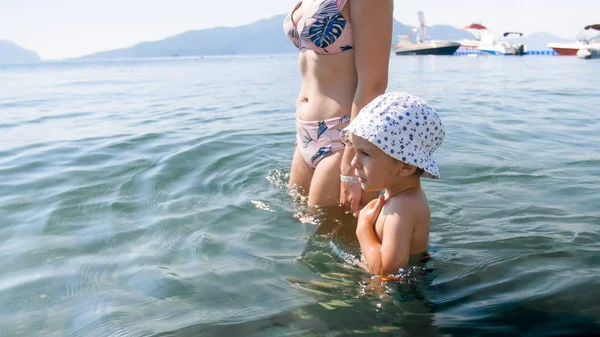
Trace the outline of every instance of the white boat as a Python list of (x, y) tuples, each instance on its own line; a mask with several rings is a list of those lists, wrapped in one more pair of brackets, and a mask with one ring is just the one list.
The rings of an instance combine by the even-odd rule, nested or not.
[(573, 43), (552, 43), (548, 44), (548, 47), (554, 50), (558, 55), (567, 56), (573, 56), (577, 55), (577, 52), (582, 48), (584, 48), (589, 45), (581, 42), (575, 42)]
[(582, 49), (587, 49), (594, 50), (600, 47), (600, 40), (599, 36), (593, 36), (594, 33), (589, 33), (591, 32), (600, 31), (600, 24), (586, 26), (577, 36), (577, 41), (572, 43), (552, 43), (548, 44), (548, 47), (554, 50), (557, 54), (565, 56), (573, 56), (578, 55), (578, 51)]
[(464, 39), (459, 42), (464, 50), (472, 51), (477, 49), (481, 43), (481, 33), (489, 30), (481, 24), (477, 23), (473, 23), (461, 29), (468, 31), (472, 33), (476, 36), (476, 40), (468, 39)]
[(598, 46), (592, 47), (587, 47), (579, 49), (577, 53), (577, 56), (582, 59), (591, 59), (600, 58), (600, 43)]
[[(518, 56), (525, 55), (526, 51), (526, 46), (523, 44), (514, 44), (504, 40), (498, 41), (495, 40), (493, 34), (485, 34), (482, 38), (480, 43), (477, 49), (484, 53), (495, 55), (516, 55)], [(504, 39), (505, 38), (512, 35), (516, 35), (520, 37), (524, 34), (517, 32), (507, 32), (503, 34)]]

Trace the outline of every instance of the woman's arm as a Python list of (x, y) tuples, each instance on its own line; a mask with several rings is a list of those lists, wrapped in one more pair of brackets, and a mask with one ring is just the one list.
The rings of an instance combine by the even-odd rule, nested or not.
[(393, 0), (379, 0), (375, 1), (351, 0), (350, 16), (353, 32), (356, 70), (358, 77), (358, 83), (352, 107), (352, 118), (356, 117), (361, 109), (376, 97), (384, 93), (387, 88), (388, 82), (389, 61), (391, 50), (393, 18)]
[[(356, 117), (361, 109), (375, 98), (385, 92), (388, 82), (388, 71), (391, 48), (393, 17), (393, 0), (350, 0), (350, 20), (353, 30), (355, 62), (358, 78), (358, 82), (351, 110), (352, 119)], [(340, 204), (354, 213), (358, 211), (361, 195), (361, 190), (358, 184), (341, 182)], [(341, 167), (341, 175), (355, 176), (354, 168), (350, 165), (355, 154), (352, 147), (347, 146), (344, 152)]]

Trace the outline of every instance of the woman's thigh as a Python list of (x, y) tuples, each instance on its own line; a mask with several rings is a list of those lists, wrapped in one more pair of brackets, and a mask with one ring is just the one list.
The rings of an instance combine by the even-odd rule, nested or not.
[(311, 185), (311, 180), (313, 176), (313, 171), (308, 165), (304, 159), (300, 151), (300, 147), (296, 146), (291, 166), (289, 184), (289, 188), (293, 188), (295, 187), (301, 189), (301, 192), (308, 193)]
[(338, 151), (320, 161), (314, 171), (310, 185), (308, 204), (310, 206), (335, 206), (339, 204), (340, 186), (340, 179), (342, 152)]

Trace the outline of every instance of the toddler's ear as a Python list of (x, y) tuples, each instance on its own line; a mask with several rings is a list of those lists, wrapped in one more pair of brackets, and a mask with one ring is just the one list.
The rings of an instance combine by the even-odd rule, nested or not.
[(409, 176), (415, 173), (417, 169), (417, 167), (408, 164), (400, 161), (398, 161), (396, 167), (397, 170), (396, 173), (397, 176)]

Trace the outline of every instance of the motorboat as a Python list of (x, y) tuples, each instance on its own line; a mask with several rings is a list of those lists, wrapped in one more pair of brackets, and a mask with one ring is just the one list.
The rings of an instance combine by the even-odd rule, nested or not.
[[(577, 41), (570, 43), (552, 43), (548, 44), (548, 47), (554, 50), (557, 54), (565, 56), (574, 56), (578, 55), (578, 51), (582, 49), (588, 49), (592, 51), (600, 47), (600, 34), (596, 32), (600, 31), (600, 24), (593, 24), (585, 27), (576, 37)], [(582, 52), (582, 55), (588, 53)]]
[[(515, 55), (520, 56), (526, 54), (526, 47), (524, 44), (516, 43), (511, 43), (505, 40), (496, 41), (492, 33), (486, 34), (482, 37), (481, 42), (477, 48), (481, 52), (494, 55)], [(524, 33), (516, 32), (506, 32), (503, 34), (503, 38), (506, 38), (510, 36), (515, 36), (522, 37)]]
[(478, 48), (481, 43), (481, 33), (489, 30), (486, 27), (479, 23), (473, 23), (469, 25), (462, 28), (464, 30), (468, 31), (472, 33), (476, 36), (476, 40), (468, 39), (464, 39), (458, 42), (461, 44), (461, 48), (467, 51), (472, 51)]
[(593, 47), (585, 47), (578, 50), (577, 55), (579, 58), (584, 59), (591, 59), (600, 58), (600, 45)]

